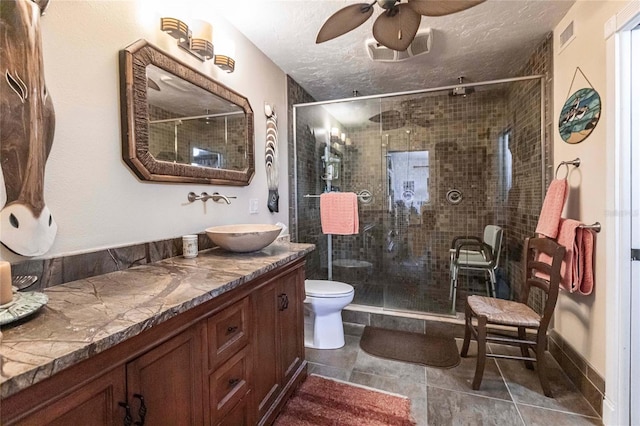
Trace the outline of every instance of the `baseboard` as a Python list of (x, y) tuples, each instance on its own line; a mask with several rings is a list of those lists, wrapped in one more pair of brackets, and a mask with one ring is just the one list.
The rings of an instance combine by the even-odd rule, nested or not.
[(603, 416), (603, 406), (605, 391), (605, 379), (576, 351), (555, 331), (551, 330), (549, 333), (549, 351), (570, 379), (584, 396), (589, 403), (600, 416)]

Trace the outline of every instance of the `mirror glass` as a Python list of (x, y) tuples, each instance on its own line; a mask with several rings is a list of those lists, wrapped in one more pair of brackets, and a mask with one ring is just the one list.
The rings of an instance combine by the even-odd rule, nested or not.
[(148, 65), (146, 70), (147, 74), (147, 94), (149, 114), (149, 152), (157, 160), (189, 164), (195, 166), (239, 170), (243, 170), (247, 167), (246, 148), (246, 117), (242, 108), (164, 70), (154, 65)]
[(123, 132), (123, 154), (125, 161), (139, 177), (145, 180), (243, 185), (248, 185), (254, 171), (254, 155), (253, 114), (247, 99), (205, 75), (157, 49), (141, 39), (121, 52), (121, 89), (124, 93), (123, 100), (123, 115), (126, 114), (127, 125)]

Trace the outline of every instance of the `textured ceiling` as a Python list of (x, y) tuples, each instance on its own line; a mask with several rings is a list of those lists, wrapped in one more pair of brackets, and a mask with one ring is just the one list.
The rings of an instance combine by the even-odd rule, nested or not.
[(317, 0), (263, 0), (259, 1), (227, 1), (221, 9), (222, 14), (261, 50), (314, 97), (318, 101), (351, 97), (355, 89), (361, 96), (454, 85), (460, 75), (469, 83), (517, 76), (517, 72), (526, 62), (533, 50), (557, 24), (572, 5), (574, 0), (490, 0), (465, 11), (442, 17), (422, 17), (421, 28), (431, 28), (433, 36), (430, 52), (401, 62), (383, 63), (370, 61), (365, 47), (366, 41), (372, 39), (371, 28), (381, 10), (377, 5), (372, 17), (359, 28), (333, 40), (317, 45), (314, 38), (326, 19), (339, 9), (362, 0), (351, 1)]

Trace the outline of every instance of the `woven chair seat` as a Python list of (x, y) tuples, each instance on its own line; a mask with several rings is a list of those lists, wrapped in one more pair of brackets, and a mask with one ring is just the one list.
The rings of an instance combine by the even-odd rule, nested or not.
[(488, 323), (503, 325), (531, 327), (539, 327), (541, 317), (535, 311), (525, 304), (513, 301), (474, 295), (468, 297), (467, 301), (471, 309), (476, 316), (486, 316)]

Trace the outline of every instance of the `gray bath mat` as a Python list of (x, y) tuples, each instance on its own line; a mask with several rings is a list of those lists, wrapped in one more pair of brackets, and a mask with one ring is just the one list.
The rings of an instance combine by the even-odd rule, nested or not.
[(457, 366), (460, 362), (457, 346), (453, 337), (432, 336), (424, 334), (366, 326), (360, 341), (360, 347), (369, 354), (389, 359), (442, 368), (451, 368)]

